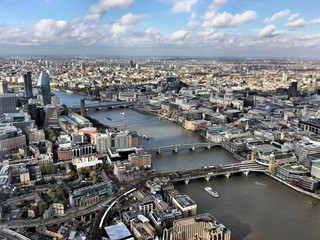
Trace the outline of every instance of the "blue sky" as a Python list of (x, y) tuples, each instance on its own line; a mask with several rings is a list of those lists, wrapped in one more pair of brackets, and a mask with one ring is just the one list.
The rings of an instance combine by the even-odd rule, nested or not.
[(161, 56), (195, 56), (216, 57), (220, 56), (267, 57), (318, 57), (320, 46), (320, 0), (310, 0), (306, 1), (298, 0), (0, 0), (0, 55), (23, 55), (27, 54), (38, 55), (128, 55), (140, 56), (144, 55)]

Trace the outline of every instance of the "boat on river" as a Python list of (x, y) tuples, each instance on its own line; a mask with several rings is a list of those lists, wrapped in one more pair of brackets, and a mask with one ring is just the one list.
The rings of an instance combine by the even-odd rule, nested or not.
[(210, 187), (205, 187), (205, 190), (210, 194), (215, 197), (219, 197), (219, 196), (218, 192), (214, 190)]
[(106, 117), (106, 120), (107, 118), (110, 122), (111, 121), (113, 120), (109, 117)]

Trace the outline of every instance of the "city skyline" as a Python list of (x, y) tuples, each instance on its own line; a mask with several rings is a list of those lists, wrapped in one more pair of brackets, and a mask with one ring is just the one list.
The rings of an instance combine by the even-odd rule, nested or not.
[(107, 0), (87, 1), (39, 0), (33, 1), (11, 0), (2, 0), (0, 8), (0, 29), (4, 34), (0, 38), (0, 49), (1, 55), (75, 55), (154, 56), (227, 57), (316, 57), (320, 49), (320, 35), (319, 31), (320, 15), (317, 11), (318, 7), (317, 1), (311, 0), (306, 5), (299, 1), (284, 0), (280, 2), (275, 0), (267, 1), (203, 0)]

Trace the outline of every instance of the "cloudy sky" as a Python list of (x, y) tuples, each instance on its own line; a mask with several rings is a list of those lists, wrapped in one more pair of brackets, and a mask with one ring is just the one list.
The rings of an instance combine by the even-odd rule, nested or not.
[(198, 56), (215, 57), (219, 56), (268, 57), (320, 57), (320, 0), (164, 0), (0, 0), (0, 55), (84, 55), (157, 56)]

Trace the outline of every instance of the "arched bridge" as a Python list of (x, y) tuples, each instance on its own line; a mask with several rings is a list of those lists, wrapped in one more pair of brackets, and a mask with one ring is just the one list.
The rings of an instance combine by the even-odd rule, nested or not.
[[(108, 102), (90, 103), (86, 103), (85, 105), (85, 109), (100, 109), (105, 108), (122, 107), (126, 107), (133, 106), (138, 101), (121, 101), (117, 102)], [(70, 109), (76, 110), (74, 111), (80, 110), (81, 105), (74, 105), (72, 106), (67, 107)]]
[(204, 148), (210, 149), (215, 146), (222, 146), (222, 144), (220, 143), (208, 142), (205, 142), (201, 143), (194, 143), (180, 144), (164, 146), (155, 147), (145, 148), (148, 152), (156, 152), (159, 154), (164, 151), (170, 150), (174, 152), (179, 152), (179, 150), (185, 149), (189, 149), (193, 151), (196, 151), (197, 148), (201, 148), (206, 147)]
[(184, 170), (173, 172), (168, 173), (164, 173), (163, 176), (169, 178), (171, 182), (175, 182), (184, 181), (187, 185), (191, 179), (196, 179), (203, 178), (209, 181), (211, 177), (218, 176), (222, 175), (228, 178), (231, 174), (238, 173), (243, 173), (247, 175), (251, 172), (267, 172), (268, 168), (250, 160), (251, 161), (244, 161), (239, 163), (222, 165), (214, 166), (208, 166), (197, 169)]

